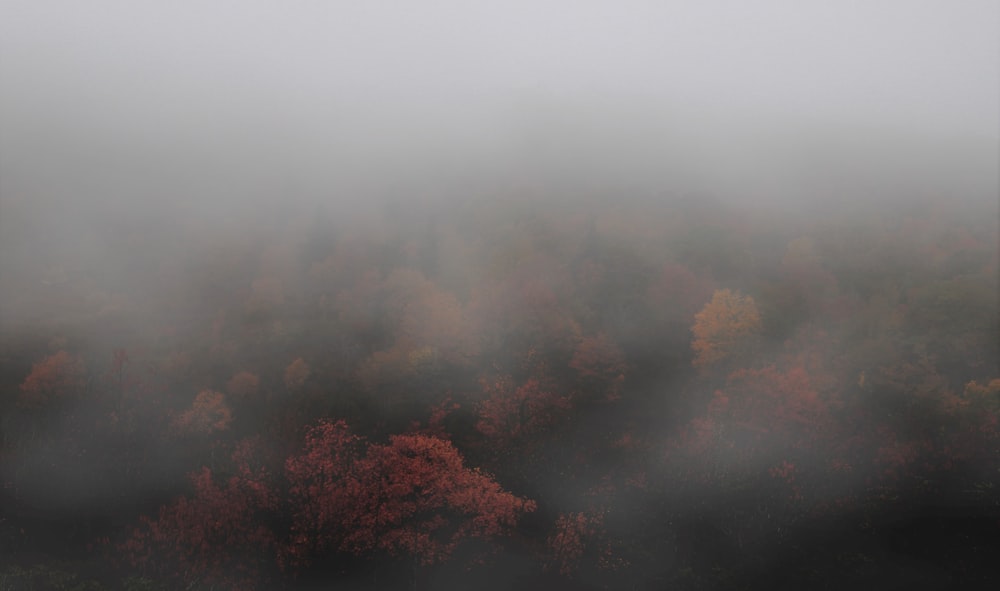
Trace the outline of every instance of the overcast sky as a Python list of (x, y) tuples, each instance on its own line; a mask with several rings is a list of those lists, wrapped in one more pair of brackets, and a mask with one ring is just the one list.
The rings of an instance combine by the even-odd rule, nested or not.
[[(673, 123), (690, 135), (703, 132), (723, 144), (731, 129), (801, 128), (898, 130), (927, 136), (976, 137), (995, 143), (1000, 133), (1000, 4), (994, 0), (922, 0), (592, 1), (544, 0), (491, 2), (424, 0), (415, 2), (278, 1), (89, 1), (3, 0), (0, 6), (0, 141), (5, 193), (35, 188), (44, 176), (92, 182), (92, 191), (124, 190), (184, 177), (220, 192), (236, 173), (275, 166), (287, 177), (339, 164), (343, 172), (390, 174), (381, 158), (396, 153), (399, 167), (411, 156), (509, 146), (527, 120), (576, 111), (599, 127), (668, 130)], [(108, 182), (116, 166), (125, 163), (132, 172)]]

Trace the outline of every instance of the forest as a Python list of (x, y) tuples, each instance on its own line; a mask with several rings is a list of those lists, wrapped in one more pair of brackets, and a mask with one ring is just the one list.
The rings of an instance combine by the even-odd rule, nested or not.
[(1000, 589), (1000, 4), (992, 0), (873, 0), (862, 2), (584, 0), (240, 1), (4, 0), (0, 2), (0, 591), (732, 591)]
[(1000, 542), (1000, 401), (997, 222), (974, 209), (931, 199), (890, 210), (780, 217), (704, 196), (662, 199), (503, 201), (490, 194), (446, 207), (397, 201), (344, 224), (320, 207), (236, 219), (234, 226), (113, 224), (100, 264), (89, 267), (69, 250), (43, 264), (9, 268), (21, 320), (5, 322), (0, 357), (2, 436), (1, 589), (190, 589), (766, 589), (872, 587), (904, 581), (909, 588), (990, 588)]

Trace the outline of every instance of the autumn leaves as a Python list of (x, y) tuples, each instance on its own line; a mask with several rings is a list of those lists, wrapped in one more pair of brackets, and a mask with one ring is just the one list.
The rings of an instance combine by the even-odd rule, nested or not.
[(692, 329), (694, 336), (692, 346), (695, 356), (693, 362), (694, 366), (703, 369), (735, 356), (748, 353), (752, 347), (754, 339), (759, 333), (761, 326), (761, 319), (753, 298), (728, 289), (722, 289), (715, 292), (712, 298), (695, 317), (695, 323)]
[(524, 512), (534, 510), (535, 504), (506, 492), (485, 473), (466, 467), (462, 457), (449, 440), (420, 434), (393, 435), (386, 444), (371, 444), (351, 434), (344, 423), (324, 421), (308, 431), (305, 451), (286, 462), (291, 504), (295, 507), (292, 525), (293, 543), (288, 554), (297, 561), (307, 561), (332, 550), (361, 554), (382, 550), (390, 555), (409, 554), (424, 564), (432, 564), (446, 559), (465, 538), (490, 539), (508, 532)]
[(20, 387), (19, 405), (23, 408), (43, 408), (54, 403), (64, 403), (63, 398), (78, 395), (86, 379), (85, 367), (81, 359), (61, 349), (34, 365)]
[(265, 451), (254, 439), (237, 443), (222, 477), (205, 468), (192, 474), (193, 496), (179, 498), (161, 509), (156, 518), (145, 518), (119, 549), (133, 567), (151, 568), (191, 584), (201, 580), (254, 589), (268, 564), (277, 564), (285, 572), (294, 573), (315, 562), (322, 562), (339, 552), (361, 556), (374, 554), (409, 555), (425, 566), (444, 561), (466, 540), (477, 539), (487, 544), (509, 533), (523, 514), (535, 510), (535, 503), (506, 492), (487, 473), (466, 466), (458, 450), (447, 439), (416, 433), (391, 436), (386, 443), (372, 443), (353, 433), (343, 421), (324, 420), (306, 430), (304, 448), (284, 461), (283, 467), (267, 461)]
[[(993, 272), (968, 275), (936, 262), (932, 273), (885, 276), (861, 241), (816, 230), (796, 239), (765, 223), (756, 237), (743, 219), (732, 219), (733, 248), (721, 248), (686, 220), (664, 234), (666, 220), (637, 215), (611, 236), (563, 216), (519, 231), (493, 221), (463, 235), (449, 229), (450, 256), (469, 256), (463, 268), (419, 254), (440, 247), (433, 234), (390, 241), (363, 235), (331, 241), (330, 250), (300, 261), (291, 244), (223, 281), (209, 307), (220, 312), (177, 323), (113, 355), (108, 378), (93, 372), (109, 354), (57, 340), (35, 365), (18, 368), (10, 400), (23, 434), (6, 439), (30, 452), (33, 424), (85, 400), (94, 412), (63, 418), (74, 429), (37, 431), (55, 448), (110, 449), (100, 468), (120, 474), (114, 494), (140, 496), (139, 474), (163, 491), (154, 504), (124, 510), (118, 523), (140, 523), (113, 543), (126, 571), (152, 575), (175, 586), (296, 588), (300, 577), (354, 577), (366, 572), (456, 572), (473, 567), (486, 578), (503, 569), (477, 560), (500, 545), (526, 557), (538, 577), (575, 578), (614, 589), (631, 573), (700, 568), (687, 548), (699, 543), (675, 526), (694, 510), (712, 511), (750, 557), (755, 539), (776, 543), (775, 527), (903, 492), (915, 475), (941, 484), (964, 468), (995, 467), (1000, 392), (982, 319), (993, 306)], [(728, 271), (747, 250), (754, 253), (749, 267)], [(679, 246), (700, 241), (715, 247), (699, 254)], [(52, 473), (70, 473), (75, 456), (54, 467)], [(637, 243), (634, 229), (646, 224), (649, 241)]]

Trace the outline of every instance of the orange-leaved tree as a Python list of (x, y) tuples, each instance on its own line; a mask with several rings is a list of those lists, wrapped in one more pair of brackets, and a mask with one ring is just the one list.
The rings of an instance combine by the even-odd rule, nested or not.
[(18, 400), (20, 406), (28, 408), (36, 408), (43, 407), (59, 399), (73, 394), (83, 387), (86, 378), (84, 364), (80, 359), (64, 351), (60, 351), (33, 365), (31, 372), (20, 386), (20, 396)]
[(284, 382), (289, 391), (298, 391), (304, 386), (311, 373), (309, 365), (301, 358), (297, 358), (287, 366), (284, 375)]
[(694, 339), (692, 346), (695, 356), (693, 363), (695, 367), (705, 368), (745, 351), (750, 347), (761, 328), (761, 318), (753, 298), (729, 289), (716, 290), (712, 298), (695, 317), (695, 322), (692, 328)]
[(251, 398), (257, 394), (260, 383), (259, 377), (251, 372), (243, 371), (236, 374), (227, 382), (226, 389), (228, 394), (237, 400), (245, 400)]
[(202, 390), (196, 397), (189, 409), (176, 417), (171, 424), (172, 429), (176, 432), (184, 434), (196, 434), (207, 435), (228, 429), (232, 420), (232, 413), (222, 393), (210, 390)]

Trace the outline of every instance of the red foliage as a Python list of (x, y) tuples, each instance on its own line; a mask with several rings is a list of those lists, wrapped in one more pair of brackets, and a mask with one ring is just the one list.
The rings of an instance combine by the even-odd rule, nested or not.
[(576, 370), (583, 379), (596, 381), (601, 384), (606, 397), (611, 400), (619, 398), (621, 388), (628, 365), (623, 351), (610, 337), (603, 333), (583, 338), (578, 345), (570, 362), (570, 367)]
[(350, 476), (362, 451), (361, 439), (350, 432), (343, 420), (335, 422), (323, 421), (308, 430), (305, 439), (305, 447), (300, 455), (288, 458), (285, 464), (285, 472), (289, 485), (288, 492), (293, 523), (289, 542), (283, 550), (283, 562), (292, 566), (307, 563), (311, 555), (339, 546), (339, 530), (351, 505), (352, 495), (356, 495)]
[(759, 464), (783, 460), (791, 463), (808, 452), (831, 449), (835, 431), (825, 403), (814, 389), (806, 371), (797, 365), (783, 371), (770, 366), (759, 370), (738, 370), (730, 376), (726, 388), (715, 392), (705, 415), (691, 422), (671, 449), (669, 455), (682, 462), (679, 466), (691, 471), (687, 477), (699, 482), (733, 478), (754, 478)]
[(399, 435), (391, 438), (389, 445), (372, 446), (360, 466), (361, 492), (344, 526), (348, 533), (343, 542), (344, 547), (356, 553), (379, 549), (394, 555), (403, 552), (413, 555), (423, 564), (432, 564), (446, 559), (464, 538), (488, 539), (506, 533), (524, 512), (534, 510), (536, 504), (503, 491), (497, 483), (481, 472), (464, 467), (462, 458), (450, 442), (421, 435)]
[(538, 433), (553, 423), (557, 416), (571, 407), (570, 397), (558, 393), (552, 385), (543, 384), (538, 378), (531, 378), (519, 387), (514, 387), (513, 382), (509, 377), (501, 376), (493, 379), (481, 378), (480, 383), (487, 397), (480, 405), (477, 430), (487, 437), (507, 443)]
[(406, 552), (425, 565), (445, 560), (462, 540), (469, 538), (489, 539), (504, 534), (523, 513), (534, 510), (535, 504), (506, 492), (486, 474), (464, 467), (462, 457), (449, 441), (418, 434), (392, 436), (387, 445), (369, 444), (365, 450), (361, 439), (351, 434), (344, 423), (323, 422), (309, 431), (304, 453), (287, 461), (286, 466), (293, 508), (293, 535), (285, 556), (292, 566), (308, 564), (313, 557), (337, 550), (360, 554), (383, 550), (392, 556)]
[(169, 577), (176, 577), (189, 585), (199, 583), (231, 589), (253, 589), (259, 583), (260, 571), (270, 558), (274, 542), (273, 533), (262, 524), (261, 514), (276, 509), (277, 499), (269, 483), (270, 476), (264, 468), (254, 465), (255, 449), (251, 442), (243, 442), (233, 452), (234, 474), (220, 485), (207, 467), (189, 475), (195, 491), (191, 497), (181, 497), (169, 505), (161, 508), (156, 518), (145, 517), (119, 549), (126, 561), (134, 567)]
[(571, 278), (565, 266), (549, 256), (537, 256), (518, 262), (502, 280), (485, 281), (473, 288), (466, 316), (473, 326), (473, 332), (478, 338), (480, 351), (495, 358), (513, 357), (512, 366), (530, 367), (530, 363), (523, 356), (524, 352), (535, 350), (551, 354), (570, 354), (580, 338), (580, 326), (568, 303), (572, 288)]
[(569, 576), (578, 570), (586, 549), (594, 543), (594, 539), (598, 534), (603, 523), (603, 515), (596, 513), (577, 512), (558, 516), (553, 532), (546, 541), (548, 556), (546, 562), (546, 568), (557, 570), (563, 576)]
[(773, 365), (760, 370), (739, 370), (730, 375), (728, 390), (733, 394), (730, 398), (735, 403), (728, 416), (766, 430), (794, 431), (807, 437), (818, 434), (825, 425), (827, 408), (815, 390), (808, 374), (804, 368), (796, 366), (781, 372)]
[(426, 427), (420, 428), (419, 422), (415, 431), (420, 434), (426, 435), (443, 439), (450, 439), (450, 435), (447, 431), (444, 424), (445, 419), (453, 412), (459, 409), (460, 405), (452, 401), (452, 397), (448, 396), (443, 400), (430, 408), (430, 415), (427, 421)]
[(709, 279), (696, 275), (683, 265), (671, 262), (664, 265), (659, 276), (650, 286), (645, 295), (646, 300), (655, 316), (654, 320), (660, 323), (689, 325), (693, 323), (695, 314), (710, 300), (715, 290), (715, 284)]

